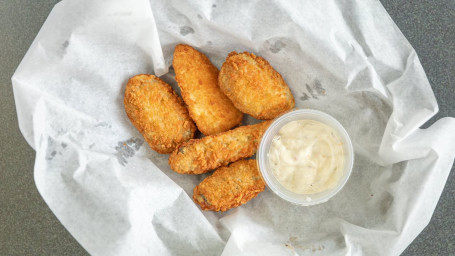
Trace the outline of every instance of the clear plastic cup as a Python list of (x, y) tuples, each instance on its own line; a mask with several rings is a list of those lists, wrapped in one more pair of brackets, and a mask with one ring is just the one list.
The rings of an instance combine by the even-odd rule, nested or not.
[[(351, 173), (354, 161), (354, 152), (351, 140), (348, 134), (341, 124), (333, 117), (323, 112), (309, 109), (301, 109), (299, 110), (291, 111), (275, 119), (266, 131), (263, 136), (257, 152), (257, 160), (260, 171), (268, 187), (276, 194), (282, 198), (292, 203), (305, 206), (316, 205), (327, 201), (341, 190), (346, 183)], [(343, 169), (343, 174), (338, 183), (334, 188), (314, 194), (299, 194), (291, 191), (286, 188), (275, 178), (269, 165), (268, 154), (273, 138), (276, 136), (281, 128), (288, 123), (297, 120), (312, 120), (321, 122), (335, 129), (338, 133), (343, 144), (343, 149), (345, 153), (345, 165)]]

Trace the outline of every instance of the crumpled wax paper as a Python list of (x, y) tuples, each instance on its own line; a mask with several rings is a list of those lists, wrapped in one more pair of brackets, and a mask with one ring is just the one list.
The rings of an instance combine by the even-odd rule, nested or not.
[[(273, 1), (234, 1), (136, 0), (132, 1), (64, 0), (56, 5), (12, 78), (20, 128), (28, 143), (36, 150), (35, 179), (38, 190), (55, 215), (82, 246), (93, 255), (394, 255), (402, 252), (428, 223), (449, 174), (455, 155), (455, 119), (443, 117), (426, 130), (418, 128), (439, 110), (432, 90), (415, 52), (378, 1)], [(268, 189), (247, 204), (224, 213), (203, 212), (191, 201), (192, 190), (206, 175), (180, 175), (169, 169), (166, 156), (152, 151), (127, 118), (123, 105), (125, 84), (131, 76), (142, 73), (157, 74), (177, 89), (171, 65), (173, 50), (177, 43), (190, 44), (207, 55), (218, 68), (230, 51), (250, 51), (267, 59), (288, 83), (296, 99), (296, 107), (322, 110), (337, 118), (344, 126), (353, 140), (355, 151), (355, 165), (350, 179), (342, 191), (328, 202), (317, 206), (305, 207), (293, 205), (279, 198)], [(252, 117), (246, 117), (243, 124), (255, 122)]]

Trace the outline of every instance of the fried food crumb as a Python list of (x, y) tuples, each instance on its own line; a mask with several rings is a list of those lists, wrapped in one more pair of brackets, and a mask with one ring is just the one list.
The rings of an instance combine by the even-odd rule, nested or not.
[(255, 154), (263, 134), (268, 127), (271, 121), (267, 121), (255, 125), (243, 126), (237, 128), (226, 132), (215, 135), (205, 137), (201, 139), (194, 139), (180, 145), (169, 157), (169, 163), (172, 170), (182, 174), (201, 174), (236, 161), (243, 158), (249, 157)]
[(196, 129), (182, 100), (169, 85), (154, 75), (141, 74), (133, 77), (129, 80), (126, 86), (124, 100), (125, 111), (132, 124), (137, 128), (151, 148), (160, 153), (171, 153), (182, 143), (187, 141), (194, 137)]
[(177, 83), (181, 90), (182, 98), (188, 106), (189, 114), (195, 122), (199, 130), (205, 135), (211, 135), (226, 131), (240, 124), (242, 119), (243, 115), (221, 91), (218, 84), (218, 77), (219, 71), (210, 61), (206, 56), (192, 47), (187, 45), (180, 44), (175, 47), (173, 59), (173, 66), (175, 71)]
[(279, 73), (263, 58), (247, 52), (242, 53), (238, 53), (234, 51), (229, 54), (219, 73), (219, 85), (221, 90), (233, 103), (239, 110), (252, 116), (258, 119), (272, 119), (286, 112), (294, 107), (295, 101), (293, 96), (288, 86)]
[(264, 190), (265, 184), (260, 173), (257, 166), (256, 160), (240, 160), (227, 167), (222, 167), (216, 170), (213, 174), (202, 181), (199, 185), (194, 188), (193, 195), (194, 201), (204, 210), (225, 211), (244, 204), (255, 197)]

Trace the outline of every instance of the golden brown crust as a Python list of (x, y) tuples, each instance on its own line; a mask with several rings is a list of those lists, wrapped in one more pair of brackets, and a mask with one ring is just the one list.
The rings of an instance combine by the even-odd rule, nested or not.
[(169, 164), (172, 170), (179, 173), (186, 174), (201, 174), (244, 158), (254, 155), (261, 140), (263, 134), (268, 127), (271, 121), (267, 121), (255, 125), (243, 126), (237, 128), (226, 132), (215, 135), (205, 137), (201, 139), (194, 139), (180, 145), (169, 157)]
[(130, 78), (126, 86), (124, 101), (125, 110), (130, 120), (136, 128), (140, 131), (151, 148), (160, 153), (171, 153), (180, 144), (193, 138), (196, 128), (188, 114), (188, 112), (181, 99), (170, 86), (156, 76), (152, 75), (141, 74)]
[(272, 119), (283, 113), (293, 108), (295, 104), (294, 98), (289, 88), (281, 76), (266, 60), (251, 53), (245, 52), (243, 53), (231, 52), (228, 56), (219, 73), (219, 85), (221, 90), (234, 104), (239, 110), (252, 116), (258, 119)]
[(199, 130), (205, 135), (211, 135), (226, 131), (240, 124), (242, 119), (243, 115), (220, 90), (218, 84), (218, 70), (205, 55), (199, 52), (190, 46), (180, 44), (175, 47), (173, 62), (173, 66), (176, 74), (176, 79), (181, 90), (182, 98), (188, 106), (189, 114), (195, 122)]
[(193, 195), (193, 200), (204, 210), (225, 211), (244, 204), (255, 197), (264, 190), (265, 184), (259, 171), (257, 165), (256, 160), (240, 160), (240, 161), (233, 163), (228, 167), (222, 167), (218, 169), (210, 176), (204, 179), (199, 185), (194, 188)]

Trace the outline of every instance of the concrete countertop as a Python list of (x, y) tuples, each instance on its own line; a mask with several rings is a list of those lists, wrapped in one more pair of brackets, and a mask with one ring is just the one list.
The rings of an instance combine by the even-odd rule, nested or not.
[[(43, 23), (57, 0), (15, 0), (17, 1), (0, 1), (0, 58), (1, 62), (0, 75), (0, 137), (0, 153), (0, 255), (87, 255), (86, 251), (79, 245), (60, 223), (47, 206), (37, 191), (33, 178), (33, 171), (35, 152), (26, 143), (19, 130), (10, 79)], [(430, 126), (435, 120), (448, 116), (455, 117), (455, 0), (429, 0), (415, 1), (393, 0), (381, 0), (384, 6), (403, 33), (416, 50), (432, 86), (440, 107), (440, 112), (423, 127)], [(455, 255), (455, 173), (453, 168), (430, 224), (405, 251), (402, 255)]]

